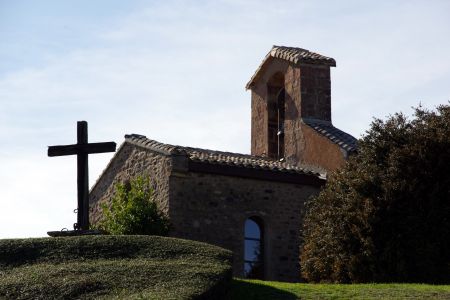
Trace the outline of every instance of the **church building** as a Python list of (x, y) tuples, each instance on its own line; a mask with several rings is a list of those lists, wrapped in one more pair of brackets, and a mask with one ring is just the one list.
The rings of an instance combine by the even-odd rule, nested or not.
[(233, 252), (233, 276), (295, 282), (300, 280), (300, 233), (305, 201), (318, 193), (326, 180), (326, 174), (342, 166), (347, 158), (357, 150), (356, 139), (333, 126), (331, 120), (331, 97), (330, 68), (336, 65), (334, 59), (300, 48), (273, 46), (245, 87), (251, 91), (251, 155), (165, 144), (139, 134), (127, 134), (124, 141), (90, 192), (90, 222), (95, 223), (100, 217), (100, 204), (111, 199), (116, 183), (126, 181), (138, 175), (148, 175), (155, 190), (155, 199), (163, 211), (169, 216), (172, 226), (170, 236), (200, 241), (223, 247)]

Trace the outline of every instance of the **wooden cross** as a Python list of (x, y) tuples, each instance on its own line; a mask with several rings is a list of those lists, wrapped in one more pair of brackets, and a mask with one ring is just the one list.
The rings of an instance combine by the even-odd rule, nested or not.
[(77, 155), (77, 195), (78, 200), (77, 215), (77, 221), (74, 225), (74, 230), (89, 230), (89, 211), (88, 160), (88, 154), (98, 153), (115, 152), (116, 148), (116, 143), (112, 142), (96, 143), (88, 143), (88, 126), (86, 121), (77, 121), (77, 144), (58, 146), (48, 146), (48, 156), (52, 157), (56, 156)]

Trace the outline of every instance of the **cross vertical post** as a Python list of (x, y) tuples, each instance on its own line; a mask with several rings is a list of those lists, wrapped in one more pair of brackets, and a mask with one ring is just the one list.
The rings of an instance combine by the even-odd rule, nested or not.
[[(76, 229), (87, 230), (89, 229), (89, 195), (88, 184), (89, 180), (88, 169), (88, 153), (83, 152), (79, 152), (77, 155), (77, 199), (78, 197), (77, 220)], [(88, 130), (86, 121), (77, 121), (77, 145), (86, 145), (88, 142)]]

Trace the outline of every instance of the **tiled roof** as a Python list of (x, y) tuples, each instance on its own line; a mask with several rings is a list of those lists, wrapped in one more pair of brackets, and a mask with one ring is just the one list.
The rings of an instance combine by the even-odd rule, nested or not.
[(333, 58), (327, 57), (317, 53), (312, 52), (308, 50), (300, 48), (280, 46), (273, 46), (270, 52), (270, 56), (286, 60), (295, 64), (301, 63), (322, 64), (332, 66), (336, 66), (336, 62)]
[(317, 177), (323, 177), (320, 173), (304, 168), (303, 168), (268, 158), (242, 154), (204, 149), (180, 146), (176, 146), (162, 143), (149, 139), (142, 135), (133, 134), (129, 135), (125, 135), (125, 141), (132, 144), (137, 145), (162, 154), (165, 155), (186, 155), (188, 159), (194, 162), (199, 162), (213, 164), (227, 165), (237, 167), (256, 169), (274, 171), (278, 172), (293, 173), (311, 175)]
[(257, 78), (258, 75), (265, 65), (270, 59), (276, 58), (285, 60), (296, 65), (303, 63), (312, 64), (318, 64), (332, 66), (336, 67), (336, 62), (333, 58), (327, 57), (322, 55), (305, 49), (293, 47), (277, 46), (274, 45), (271, 50), (266, 56), (263, 61), (247, 84), (246, 87), (248, 90)]
[(303, 118), (303, 122), (309, 126), (322, 135), (326, 137), (330, 140), (335, 143), (348, 152), (352, 152), (357, 151), (357, 139), (351, 135), (335, 127), (329, 122), (315, 119), (311, 119)]

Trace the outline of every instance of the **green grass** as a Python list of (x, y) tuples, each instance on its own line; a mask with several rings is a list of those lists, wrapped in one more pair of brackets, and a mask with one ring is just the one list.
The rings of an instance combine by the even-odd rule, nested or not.
[(450, 285), (407, 284), (315, 284), (275, 282), (252, 280), (244, 280), (234, 279), (230, 295), (230, 299), (236, 300), (275, 299), (283, 299), (287, 300), (294, 299), (390, 299), (450, 299)]
[(218, 299), (226, 297), (233, 300), (278, 299), (450, 299), (450, 285), (402, 284), (354, 284), (350, 285), (328, 284), (302, 284), (234, 279), (231, 283), (231, 290), (227, 292), (231, 279), (231, 252), (208, 244), (184, 240), (151, 236), (87, 236), (83, 237), (0, 240), (0, 299), (184, 299)]
[(151, 236), (83, 236), (85, 237), (0, 240), (0, 299), (77, 299), (81, 298), (118, 299), (214, 299), (224, 296), (231, 280), (231, 252), (218, 247), (202, 243), (177, 239)]

